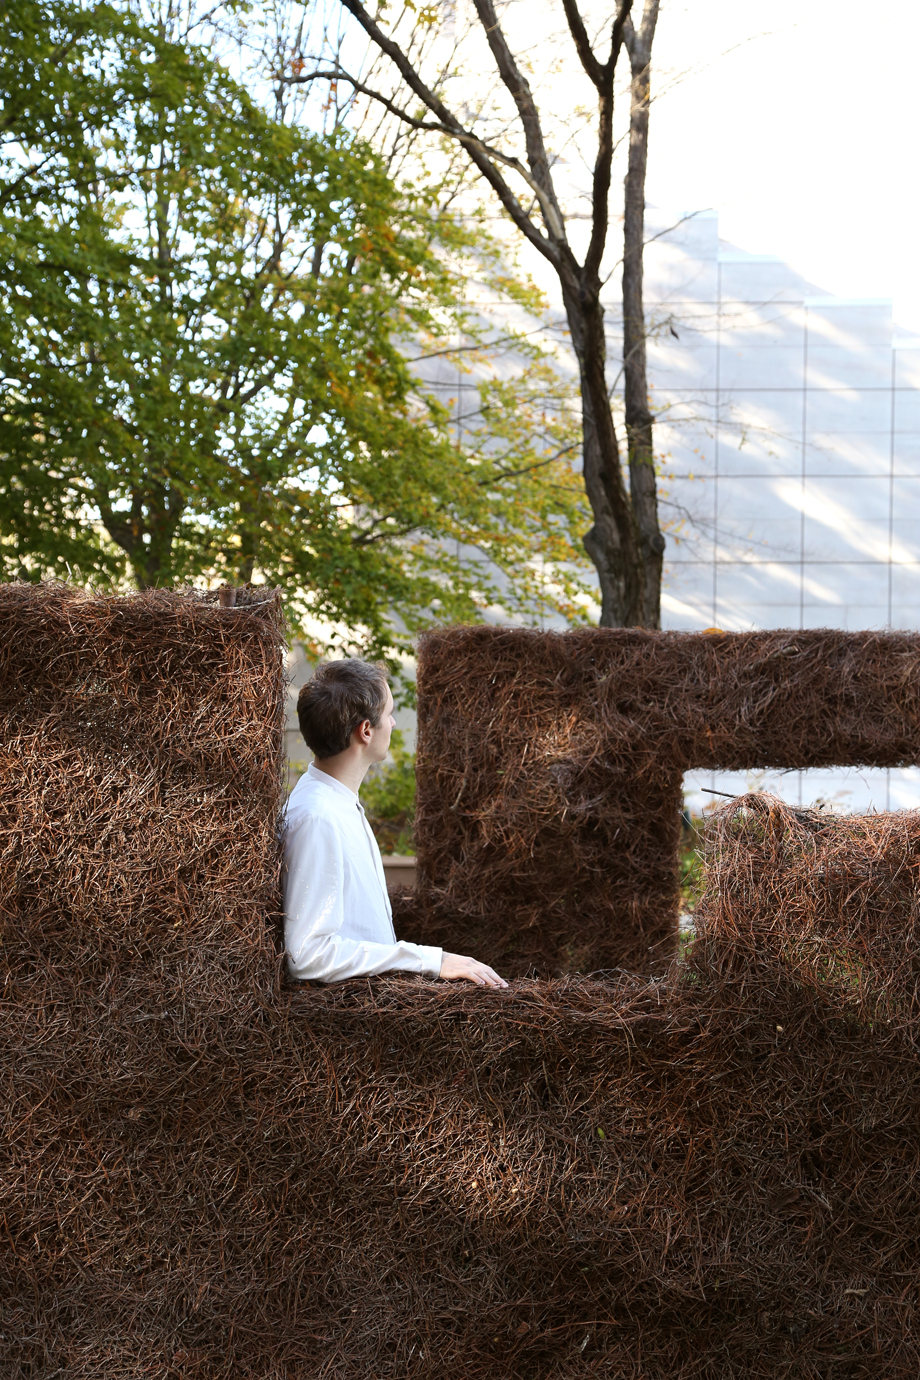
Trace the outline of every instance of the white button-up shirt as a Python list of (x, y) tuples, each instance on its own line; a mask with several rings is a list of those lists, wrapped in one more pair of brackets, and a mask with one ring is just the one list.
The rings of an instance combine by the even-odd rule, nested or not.
[(284, 884), (285, 938), (290, 976), (327, 982), (395, 970), (439, 976), (443, 950), (396, 940), (380, 852), (359, 799), (350, 789), (312, 764), (294, 787), (288, 801), (284, 838), (286, 866)]

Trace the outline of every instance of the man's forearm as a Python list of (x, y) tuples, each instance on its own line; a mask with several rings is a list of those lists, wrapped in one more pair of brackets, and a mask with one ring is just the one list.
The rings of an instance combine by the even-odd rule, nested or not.
[(368, 976), (391, 971), (399, 971), (439, 976), (443, 952), (439, 948), (398, 941), (393, 945), (347, 939), (337, 936), (326, 936), (318, 941), (305, 944), (293, 953), (289, 949), (288, 972), (294, 979), (333, 982), (360, 976)]

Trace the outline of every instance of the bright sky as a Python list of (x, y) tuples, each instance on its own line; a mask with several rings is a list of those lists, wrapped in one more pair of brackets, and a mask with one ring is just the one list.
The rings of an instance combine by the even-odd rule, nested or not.
[(915, 70), (920, 43), (920, 8), (906, 0), (770, 0), (664, 0), (654, 48), (655, 87), (662, 95), (652, 114), (648, 201), (679, 211), (710, 208), (720, 211), (720, 235), (752, 253), (779, 255), (823, 289), (845, 297), (893, 297), (895, 322), (903, 329), (920, 333), (920, 264), (918, 258), (920, 195), (916, 149), (920, 126), (920, 87)]

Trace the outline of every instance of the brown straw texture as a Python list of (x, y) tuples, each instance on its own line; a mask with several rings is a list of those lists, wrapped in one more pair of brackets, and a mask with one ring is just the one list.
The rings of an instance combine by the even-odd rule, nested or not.
[(920, 760), (920, 636), (906, 634), (783, 631), (710, 635), (595, 629), (562, 634), (483, 627), (446, 630), (426, 635), (420, 649), (417, 838), (420, 889), (399, 903), (404, 933), (482, 958), (507, 975), (551, 975), (622, 968), (662, 972), (677, 948), (678, 851), (683, 774), (692, 768), (810, 767), (832, 765), (899, 765)]
[(664, 977), (520, 979), (498, 992), (394, 976), (325, 988), (280, 983), (272, 924), (277, 901), (282, 672), (278, 607), (245, 590), (236, 609), (196, 596), (144, 595), (120, 601), (15, 586), (0, 591), (3, 777), (0, 846), (3, 1127), (0, 1149), (0, 1373), (11, 1380), (769, 1380), (914, 1380), (920, 1370), (916, 1245), (920, 1231), (920, 1072), (917, 999), (920, 818), (914, 814), (838, 820), (755, 796), (730, 803), (709, 825), (707, 886), (696, 947)]

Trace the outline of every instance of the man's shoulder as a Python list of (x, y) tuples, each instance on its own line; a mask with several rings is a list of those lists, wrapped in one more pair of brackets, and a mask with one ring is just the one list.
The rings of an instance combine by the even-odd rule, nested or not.
[(347, 809), (347, 805), (336, 792), (306, 773), (296, 783), (288, 799), (285, 815), (287, 828), (307, 821), (328, 822), (333, 823), (341, 820)]

